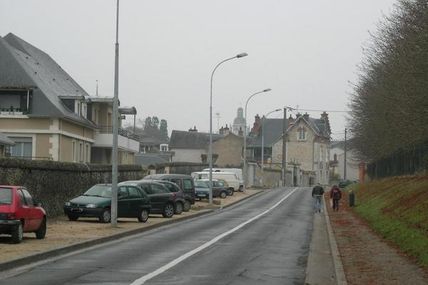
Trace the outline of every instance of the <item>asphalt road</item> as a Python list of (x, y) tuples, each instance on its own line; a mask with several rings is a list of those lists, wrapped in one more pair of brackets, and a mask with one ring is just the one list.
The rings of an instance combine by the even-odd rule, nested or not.
[(173, 224), (113, 242), (38, 266), (20, 274), (6, 279), (0, 280), (0, 284), (123, 284), (234, 284), (304, 284), (306, 267), (311, 237), (313, 216), (310, 188), (287, 188), (268, 191), (229, 208), (218, 210), (205, 216)]

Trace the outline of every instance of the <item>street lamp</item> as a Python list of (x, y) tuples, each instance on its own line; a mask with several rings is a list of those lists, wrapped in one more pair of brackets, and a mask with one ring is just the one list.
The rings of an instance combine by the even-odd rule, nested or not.
[(264, 184), (263, 180), (264, 176), (264, 124), (265, 118), (266, 118), (272, 113), (277, 112), (282, 110), (280, 108), (269, 112), (265, 115), (263, 116), (262, 121), (262, 125), (261, 142), (261, 168), (262, 172), (261, 181), (261, 186), (265, 185)]
[(118, 107), (118, 96), (119, 56), (119, 45), (118, 41), (119, 21), (119, 0), (117, 0), (116, 15), (116, 32), (115, 55), (114, 83), (113, 115), (112, 116), (113, 137), (112, 158), (112, 191), (111, 210), (111, 214), (110, 218), (112, 227), (117, 227), (117, 197), (118, 191), (117, 187), (118, 181), (118, 164), (117, 160), (118, 156), (118, 120), (119, 116)]
[(244, 138), (244, 154), (243, 152), (244, 165), (243, 170), (244, 168), (244, 191), (246, 187), (247, 177), (247, 167), (246, 158), (247, 160), (246, 153), (246, 146), (247, 128), (247, 109), (248, 103), (252, 97), (253, 98), (256, 95), (262, 93), (271, 91), (271, 89), (269, 88), (263, 90), (250, 95), (246, 101), (245, 108), (245, 114), (244, 121), (245, 119)]
[(225, 62), (238, 58), (240, 58), (244, 57), (248, 55), (247, 53), (241, 53), (233, 57), (229, 58), (228, 58), (218, 63), (213, 70), (211, 75), (210, 90), (210, 126), (209, 147), (208, 157), (209, 163), (209, 203), (212, 204), (212, 99), (213, 81), (213, 77), (215, 72), (219, 66)]

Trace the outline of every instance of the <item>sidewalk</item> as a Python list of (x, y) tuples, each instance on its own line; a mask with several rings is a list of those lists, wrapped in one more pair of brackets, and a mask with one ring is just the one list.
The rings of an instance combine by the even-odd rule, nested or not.
[(364, 221), (354, 214), (347, 204), (348, 201), (346, 193), (340, 202), (340, 210), (334, 213), (331, 208), (329, 199), (326, 199), (327, 211), (331, 224), (348, 284), (351, 285), (369, 284), (378, 285), (385, 284), (392, 285), (397, 284), (428, 285), (428, 272), (420, 268), (411, 261), (409, 257), (405, 256), (370, 229)]

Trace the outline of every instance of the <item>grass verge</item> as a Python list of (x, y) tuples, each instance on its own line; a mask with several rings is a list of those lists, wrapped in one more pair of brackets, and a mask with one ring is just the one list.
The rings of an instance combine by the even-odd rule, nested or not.
[(355, 191), (357, 199), (357, 206), (353, 209), (357, 214), (367, 221), (372, 228), (387, 240), (393, 243), (405, 253), (415, 258), (420, 265), (424, 267), (428, 267), (428, 176), (407, 176), (403, 177), (396, 177), (379, 180), (364, 184), (347, 188)]

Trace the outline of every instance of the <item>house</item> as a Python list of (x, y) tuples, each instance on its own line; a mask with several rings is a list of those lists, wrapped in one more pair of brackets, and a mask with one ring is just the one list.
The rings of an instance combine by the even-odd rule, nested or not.
[[(208, 163), (209, 139), (209, 133), (198, 132), (196, 128), (194, 128), (187, 131), (181, 131), (173, 130), (171, 135), (170, 144), (170, 151), (174, 153), (172, 159), (173, 162)], [(234, 166), (238, 167), (241, 165), (242, 157), (243, 138), (231, 133), (227, 125), (225, 128), (221, 128), (218, 134), (212, 134), (213, 161), (218, 167)]]
[[(34, 159), (43, 159), (66, 162), (74, 162), (87, 163), (91, 162), (110, 163), (111, 159), (106, 154), (105, 159), (97, 159), (98, 148), (112, 148), (112, 135), (110, 129), (106, 132), (98, 126), (111, 126), (112, 118), (112, 98), (103, 100), (91, 97), (73, 78), (47, 54), (13, 34), (10, 33), (4, 37), (0, 37), (0, 131), (7, 135), (15, 143), (10, 149), (11, 157)], [(131, 141), (124, 137), (119, 139), (119, 145), (129, 147), (119, 154), (120, 163), (132, 163), (133, 146)], [(137, 140), (137, 147), (137, 153), (139, 145)]]
[[(319, 119), (312, 118), (307, 114), (297, 114), (296, 119), (291, 116), (286, 120), (287, 129), (286, 154), (286, 171), (291, 173), (293, 181), (289, 182), (290, 185), (295, 185), (312, 184), (318, 182), (324, 184), (328, 184), (329, 180), (329, 154), (330, 136), (331, 132), (328, 118), (328, 114), (324, 112)], [(283, 119), (264, 119), (264, 123), (257, 115), (252, 129), (250, 143), (247, 149), (247, 160), (252, 161), (261, 162), (261, 150), (262, 132), (264, 141), (264, 155), (263, 162), (267, 167), (279, 169), (282, 168), (283, 150)], [(303, 181), (303, 173), (308, 175), (310, 181)], [(315, 181), (310, 178), (315, 176)], [(261, 130), (264, 126), (264, 131)]]
[[(201, 163), (205, 163), (208, 161), (207, 159), (209, 143), (209, 133), (198, 132), (195, 126), (193, 129), (189, 129), (189, 131), (185, 131), (173, 130), (171, 134), (170, 143), (169, 145), (170, 151), (174, 153), (172, 158), (172, 162), (182, 162)], [(213, 142), (220, 138), (222, 136), (218, 134), (212, 134), (212, 138)], [(213, 162), (215, 157), (213, 153)]]
[[(335, 141), (331, 143), (330, 152), (330, 177), (332, 181), (336, 181), (344, 178), (345, 166), (344, 168), (345, 162), (344, 147), (345, 141)], [(358, 159), (356, 154), (354, 150), (350, 146), (350, 139), (347, 144), (346, 163), (346, 179), (350, 180), (355, 181), (359, 179), (360, 171), (360, 167), (361, 160)]]

